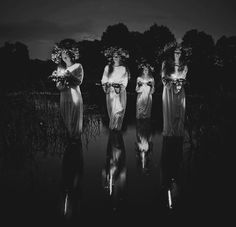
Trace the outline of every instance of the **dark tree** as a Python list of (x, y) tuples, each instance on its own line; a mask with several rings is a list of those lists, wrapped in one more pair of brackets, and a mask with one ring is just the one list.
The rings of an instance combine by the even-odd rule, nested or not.
[(230, 91), (235, 90), (234, 85), (233, 83), (229, 82), (230, 81), (234, 81), (234, 73), (236, 62), (236, 36), (226, 37), (227, 36), (222, 36), (221, 38), (217, 40), (216, 45), (216, 61), (215, 63), (217, 67), (219, 74), (219, 79), (221, 87), (221, 91)]
[(192, 92), (202, 93), (206, 93), (210, 92), (216, 88), (218, 81), (218, 79), (215, 73), (214, 63), (215, 61), (215, 46), (214, 41), (211, 35), (209, 35), (204, 32), (200, 32), (194, 28), (194, 30), (187, 31), (183, 37), (183, 45), (192, 49), (191, 57), (189, 63), (188, 67), (189, 65), (188, 79), (190, 83), (190, 87)]
[(127, 27), (127, 26), (122, 23), (120, 23), (110, 26), (108, 26), (105, 32), (103, 32), (101, 39), (102, 44), (104, 47), (113, 46), (119, 46), (127, 49), (129, 48), (130, 40), (130, 33)]

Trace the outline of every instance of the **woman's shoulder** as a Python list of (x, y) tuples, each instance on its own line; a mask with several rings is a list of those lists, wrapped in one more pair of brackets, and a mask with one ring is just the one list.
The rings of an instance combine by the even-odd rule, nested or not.
[(121, 65), (117, 67), (119, 68), (118, 69), (123, 71), (127, 71), (127, 70), (126, 66), (122, 65)]
[(76, 63), (74, 64), (75, 68), (77, 68), (81, 67), (82, 69), (82, 64), (80, 63)]
[(109, 67), (109, 65), (105, 65), (104, 70), (107, 71), (108, 71)]
[(149, 81), (155, 81), (154, 77), (151, 75), (149, 77)]
[(75, 63), (69, 67), (67, 67), (71, 69), (82, 68), (82, 64), (80, 63)]

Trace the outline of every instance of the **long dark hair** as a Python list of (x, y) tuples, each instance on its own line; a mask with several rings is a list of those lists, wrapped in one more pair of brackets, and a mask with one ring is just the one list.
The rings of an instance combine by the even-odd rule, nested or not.
[[(111, 74), (114, 70), (114, 61), (113, 60), (109, 62), (108, 65), (108, 76), (111, 75)], [(127, 69), (126, 70), (128, 73), (129, 75), (129, 70), (125, 63), (124, 64), (124, 60), (123, 62), (121, 58), (120, 61), (119, 65), (121, 66), (123, 66)]]
[[(177, 48), (173, 48), (167, 52), (165, 57), (163, 61), (163, 70), (166, 75), (170, 75), (170, 74), (174, 73), (175, 67), (175, 62), (174, 53), (176, 49)], [(185, 52), (183, 51), (181, 51), (181, 54), (179, 60), (179, 67), (178, 71), (183, 71), (187, 63), (186, 60)]]
[[(78, 63), (78, 60), (76, 59), (74, 54), (70, 51), (66, 51), (66, 53), (69, 57), (71, 60), (72, 64)], [(61, 60), (58, 66), (66, 69), (66, 67), (67, 67), (65, 62), (61, 59)]]
[[(150, 78), (154, 78), (153, 73), (154, 75), (154, 72), (151, 68), (151, 67), (146, 66), (148, 70), (148, 75)], [(139, 70), (139, 75), (142, 76), (144, 72), (145, 67), (141, 68)]]

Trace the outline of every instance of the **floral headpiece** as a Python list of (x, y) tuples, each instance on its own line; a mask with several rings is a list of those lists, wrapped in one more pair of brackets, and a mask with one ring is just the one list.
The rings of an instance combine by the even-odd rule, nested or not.
[(175, 41), (174, 41), (167, 43), (164, 47), (163, 52), (166, 53), (166, 52), (174, 50), (178, 48), (180, 51), (182, 49), (180, 44)]
[(154, 71), (154, 67), (150, 64), (146, 62), (143, 62), (138, 65), (138, 69), (142, 69), (147, 68), (152, 72)]
[(190, 57), (192, 54), (192, 48), (187, 46), (182, 43), (179, 43), (175, 41), (174, 41), (166, 44), (162, 50), (160, 51), (159, 52), (156, 57), (156, 61), (159, 63), (166, 57), (170, 54), (174, 52), (176, 49), (180, 50), (183, 54), (184, 57), (187, 62), (189, 61)]
[(108, 48), (104, 51), (103, 52), (104, 56), (109, 60), (107, 61), (112, 61), (112, 59), (115, 53), (116, 54), (122, 59), (122, 60), (127, 59), (129, 58), (129, 54), (128, 51), (120, 47), (110, 47)]
[(141, 69), (139, 70), (146, 68), (148, 68), (152, 73), (154, 71), (154, 67), (149, 63), (148, 63), (146, 59), (142, 58), (136, 61), (138, 65), (138, 69)]
[(78, 60), (79, 58), (79, 50), (76, 44), (76, 42), (72, 42), (71, 40), (64, 40), (59, 43), (56, 43), (54, 47), (53, 48), (51, 55), (51, 60), (57, 64), (59, 64), (60, 63), (62, 59), (61, 54), (63, 53), (72, 54), (74, 60)]
[(166, 53), (170, 51), (175, 51), (173, 50), (179, 49), (182, 53), (183, 51), (186, 56), (190, 56), (191, 54), (191, 52), (192, 48), (190, 47), (185, 46), (182, 44), (175, 41), (169, 43), (167, 43), (164, 48), (163, 51), (163, 53)]

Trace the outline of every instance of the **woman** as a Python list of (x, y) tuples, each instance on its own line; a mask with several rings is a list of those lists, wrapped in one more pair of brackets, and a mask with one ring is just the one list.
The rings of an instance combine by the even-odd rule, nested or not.
[(151, 118), (152, 100), (152, 95), (154, 92), (155, 87), (155, 83), (154, 79), (152, 75), (153, 69), (150, 65), (146, 63), (147, 64), (142, 64), (138, 67), (142, 69), (142, 73), (140, 77), (137, 77), (136, 88), (136, 92), (138, 93), (137, 97), (136, 106), (136, 118), (139, 119)]
[(109, 128), (113, 130), (119, 130), (121, 129), (125, 112), (127, 98), (126, 89), (128, 82), (129, 74), (127, 68), (123, 65), (125, 58), (126, 60), (129, 56), (127, 52), (121, 48), (115, 48), (114, 47), (107, 49), (104, 53), (108, 59), (108, 63), (105, 67), (103, 75), (101, 82), (103, 89), (106, 94), (107, 109), (110, 120), (109, 124)]
[(166, 58), (162, 65), (162, 69), (161, 73), (163, 85), (163, 92), (162, 96), (163, 106), (163, 117), (164, 121), (163, 130), (163, 136), (172, 136), (183, 137), (184, 135), (185, 106), (186, 105), (185, 96), (185, 91), (183, 86), (186, 79), (186, 75), (188, 70), (187, 66), (184, 62), (184, 57), (182, 49), (179, 45), (175, 44), (169, 47), (166, 51)]
[(67, 38), (66, 40), (62, 40), (59, 44), (56, 44), (52, 52), (52, 60), (58, 64), (57, 70), (53, 72), (53, 77), (56, 82), (56, 86), (60, 91), (60, 105), (61, 115), (71, 138), (79, 138), (82, 131), (83, 117), (83, 101), (81, 93), (80, 86), (83, 80), (84, 75), (83, 68), (81, 64), (76, 62), (79, 57), (79, 51), (76, 46), (76, 42)]

